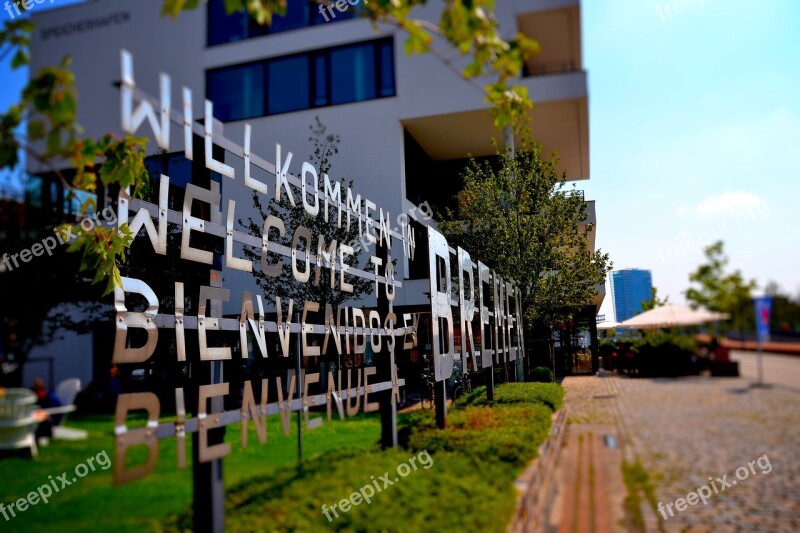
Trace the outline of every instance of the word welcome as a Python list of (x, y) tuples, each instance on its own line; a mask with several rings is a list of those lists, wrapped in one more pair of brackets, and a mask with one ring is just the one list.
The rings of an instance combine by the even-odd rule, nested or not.
[[(331, 18), (336, 18), (336, 13), (333, 12), (334, 8), (340, 12), (344, 12), (348, 10), (350, 6), (354, 6), (359, 3), (360, 0), (338, 0), (335, 2), (331, 1), (326, 5), (320, 2), (319, 8), (319, 12), (324, 18), (325, 22), (329, 22), (328, 14), (324, 12), (327, 9), (331, 16)], [(363, 0), (364, 4), (368, 4), (368, 0)]]
[[(79, 478), (85, 477), (90, 471), (94, 472), (96, 469), (94, 462), (96, 461), (102, 470), (108, 470), (112, 463), (105, 450), (103, 450), (94, 457), (90, 457), (86, 460), (86, 464), (82, 463), (78, 464), (74, 470), (75, 477), (70, 480), (67, 472), (63, 472), (54, 479), (52, 475), (48, 476), (49, 482), (39, 486), (35, 492), (29, 492), (26, 498), (20, 498), (14, 502), (7, 505), (0, 503), (0, 511), (7, 522), (18, 515), (16, 514), (24, 512), (30, 507), (37, 505), (40, 501), (45, 504), (49, 503), (49, 498), (53, 495), (53, 491), (57, 493), (72, 484), (77, 482)], [(10, 512), (11, 517), (7, 516)]]
[[(28, 262), (34, 257), (41, 257), (46, 250), (48, 256), (52, 256), (52, 251), (56, 248), (58, 244), (67, 244), (79, 236), (72, 234), (72, 226), (68, 225), (63, 228), (54, 228), (53, 231), (56, 237), (48, 236), (39, 243), (34, 244), (30, 249), (24, 249), (17, 253), (11, 255), (4, 253), (2, 260), (2, 270), (6, 270), (11, 271), (15, 268), (19, 267), (17, 256), (24, 263)], [(102, 225), (97, 215), (102, 214), (104, 221), (112, 225), (116, 224), (117, 217), (112, 207), (108, 206), (101, 213), (95, 212), (93, 216), (84, 218), (79, 224), (83, 234), (89, 233), (94, 230), (95, 226)], [(10, 266), (13, 261), (14, 267)]]
[[(16, 11), (16, 16), (20, 16), (22, 14), (20, 10), (20, 4), (22, 4), (22, 9), (25, 11), (29, 11), (33, 8), (34, 4), (34, 0), (23, 0), (11, 2), (6, 1), (4, 7), (5, 10), (9, 15), (12, 20), (16, 17), (15, 16), (11, 9), (13, 6), (15, 13)], [(35, 0), (35, 4), (39, 4), (44, 3), (45, 0)], [(53, 0), (49, 0), (51, 4), (55, 1)]]
[[(675, 516), (672, 507), (674, 506), (678, 512), (683, 512), (690, 506), (694, 506), (700, 501), (707, 506), (708, 500), (712, 495), (712, 487), (713, 489), (713, 494), (717, 494), (737, 484), (737, 480), (727, 481), (728, 474), (714, 480), (710, 477), (708, 478), (711, 483), (711, 487), (704, 485), (700, 487), (695, 491), (689, 492), (685, 498), (680, 498), (664, 506), (663, 502), (659, 502), (658, 509), (665, 520)], [(758, 465), (761, 474), (769, 474), (772, 470), (772, 466), (767, 455), (765, 454), (755, 460), (748, 462), (747, 465), (739, 467), (735, 472), (736, 479), (743, 481), (747, 479), (751, 474), (756, 475), (756, 470), (753, 465)], [(665, 514), (668, 509), (669, 517)]]
[(391, 480), (389, 472), (386, 472), (376, 480), (374, 475), (370, 476), (371, 482), (360, 488), (358, 492), (354, 492), (347, 498), (342, 500), (337, 504), (332, 505), (329, 509), (327, 505), (322, 505), (322, 512), (330, 523), (333, 519), (328, 512), (332, 512), (334, 517), (338, 518), (337, 505), (342, 513), (350, 512), (351, 506), (357, 506), (364, 502), (371, 504), (371, 499), (375, 494), (375, 489), (379, 494), (384, 489), (398, 482), (412, 472), (412, 467), (415, 472), (418, 468), (416, 461), (417, 459), (425, 470), (429, 469), (433, 465), (433, 461), (427, 450), (423, 450), (416, 457), (412, 456), (409, 460), (411, 467), (406, 463), (402, 463), (396, 467), (396, 471), (399, 476)]

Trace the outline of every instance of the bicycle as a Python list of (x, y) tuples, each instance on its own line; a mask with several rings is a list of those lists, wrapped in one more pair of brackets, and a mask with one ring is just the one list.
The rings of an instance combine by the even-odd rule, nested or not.
[(453, 404), (457, 401), (459, 397), (469, 393), (472, 391), (472, 386), (469, 374), (469, 372), (463, 372), (456, 368), (455, 371), (456, 375), (453, 394)]
[(426, 390), (425, 394), (422, 399), (422, 407), (425, 409), (433, 409), (435, 405), (435, 390), (436, 382), (433, 376), (428, 374), (424, 374), (426, 382)]
[(423, 374), (426, 384), (426, 390), (421, 402), (423, 408), (432, 409), (435, 405), (435, 393), (436, 383), (432, 366), (431, 361), (427, 354), (422, 356), (426, 366), (426, 370)]

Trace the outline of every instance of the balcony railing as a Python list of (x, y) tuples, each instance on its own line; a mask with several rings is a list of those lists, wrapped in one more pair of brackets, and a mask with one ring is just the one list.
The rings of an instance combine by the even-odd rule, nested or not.
[(522, 77), (528, 77), (561, 73), (576, 72), (580, 70), (580, 68), (574, 60), (567, 60), (566, 61), (562, 61), (543, 63), (538, 63), (530, 67), (526, 64), (523, 67)]
[(572, 189), (565, 191), (565, 196), (569, 197), (576, 196), (580, 197), (581, 199), (585, 200), (584, 190), (575, 190)]

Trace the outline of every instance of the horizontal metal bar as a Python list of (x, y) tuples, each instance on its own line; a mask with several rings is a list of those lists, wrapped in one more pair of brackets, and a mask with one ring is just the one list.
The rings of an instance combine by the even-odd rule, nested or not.
[[(388, 330), (384, 328), (374, 328), (347, 326), (337, 326), (337, 334), (372, 334), (401, 336), (413, 333), (415, 328), (411, 326)], [(213, 318), (207, 317), (203, 319), (209, 324), (205, 327), (214, 328), (209, 331), (238, 331), (241, 327), (240, 321), (235, 318)], [(306, 323), (304, 327), (298, 323), (283, 324), (284, 331), (287, 327), (291, 333), (305, 333), (323, 334), (330, 329), (322, 324), (314, 324)], [(157, 328), (174, 329), (176, 319), (175, 315), (167, 314), (158, 314), (154, 319)], [(196, 316), (182, 316), (184, 329), (196, 330), (198, 320)], [(276, 321), (270, 321), (264, 320), (265, 331), (274, 333), (278, 331), (278, 325)]]
[[(390, 390), (394, 384), (390, 381), (357, 387), (340, 391), (342, 400), (379, 392)], [(241, 410), (231, 410), (220, 413), (207, 414), (205, 419), (219, 420), (220, 426), (225, 426), (246, 421), (251, 419), (248, 412), (245, 416)], [(312, 407), (326, 405), (329, 396), (325, 393), (310, 396), (305, 399), (297, 398), (292, 400), (290, 412), (301, 411), (305, 406)], [(162, 439), (176, 436), (176, 422), (159, 424), (155, 431), (157, 439)], [(198, 431), (198, 418), (194, 417), (186, 420), (184, 424), (185, 434), (193, 433)], [(279, 403), (271, 403), (266, 405), (266, 415), (270, 416), (280, 413)], [(397, 379), (397, 386), (405, 386), (405, 379)], [(128, 428), (118, 431), (117, 436), (123, 436)], [(256, 406), (260, 411), (260, 405)]]
[[(212, 142), (239, 158), (244, 159), (244, 148), (234, 142), (215, 132), (212, 132)], [(250, 156), (251, 164), (262, 169), (274, 177), (276, 173), (275, 166), (251, 151)], [(146, 93), (137, 87), (133, 87), (133, 95), (136, 102), (148, 101), (156, 110), (161, 109), (160, 101)], [(184, 128), (184, 118), (182, 113), (170, 108), (169, 110), (170, 122)], [(206, 137), (203, 124), (196, 121), (191, 124), (192, 132), (202, 138)], [(287, 181), (299, 189), (302, 189), (302, 181), (296, 176), (287, 172)], [(406, 242), (405, 236), (390, 227), (389, 234), (402, 242)], [(360, 218), (361, 213), (350, 209), (344, 201), (345, 211)], [(372, 219), (376, 227), (380, 227), (380, 221)]]
[[(141, 209), (145, 209), (153, 219), (158, 219), (158, 205), (139, 199), (131, 199), (129, 204), (131, 212), (137, 212)], [(233, 238), (237, 242), (258, 248), (263, 246), (263, 239), (234, 229)], [(380, 284), (386, 284), (386, 276), (377, 276), (373, 273), (351, 266), (347, 274), (373, 281), (377, 280)], [(212, 235), (222, 238), (227, 236), (226, 226), (208, 221), (203, 221), (203, 232)], [(278, 243), (270, 242), (269, 253), (276, 253), (285, 257), (292, 258), (292, 252), (290, 248)], [(183, 213), (168, 209), (167, 216), (168, 222), (183, 228)], [(311, 264), (318, 265), (319, 261), (316, 254), (309, 254), (309, 260)], [(306, 251), (297, 250), (297, 259), (305, 261)], [(341, 272), (341, 266), (338, 260), (333, 266), (333, 271)], [(397, 287), (402, 287), (402, 282), (396, 280), (392, 283)]]

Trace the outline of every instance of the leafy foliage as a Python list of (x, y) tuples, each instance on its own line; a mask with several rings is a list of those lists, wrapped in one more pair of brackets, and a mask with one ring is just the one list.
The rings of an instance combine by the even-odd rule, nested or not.
[[(563, 406), (564, 396), (564, 390), (558, 383), (508, 383), (498, 386), (495, 390), (494, 405), (500, 405), (521, 403), (544, 404), (555, 412)], [(482, 386), (476, 388), (470, 393), (459, 399), (456, 403), (457, 407), (490, 405), (486, 395), (486, 387)]]
[(545, 383), (549, 383), (554, 382), (555, 378), (553, 371), (547, 367), (540, 366), (533, 369), (530, 373), (529, 377), (529, 381), (536, 382)]
[(729, 261), (724, 252), (724, 245), (722, 241), (718, 241), (708, 247), (704, 251), (707, 262), (701, 265), (689, 275), (690, 282), (698, 284), (689, 288), (686, 293), (687, 300), (694, 306), (701, 306), (713, 311), (728, 313), (731, 315), (731, 324), (735, 329), (748, 330), (753, 329), (755, 321), (752, 300), (752, 292), (757, 286), (755, 280), (746, 280), (739, 269), (729, 273), (725, 271)]
[(771, 317), (771, 324), (773, 329), (785, 332), (797, 331), (800, 330), (800, 297), (792, 297), (784, 292), (776, 282), (770, 280), (765, 287), (765, 294), (773, 298)]
[[(508, 470), (510, 479), (536, 456), (538, 445), (545, 440), (551, 424), (551, 410), (542, 404), (534, 403), (517, 403), (500, 407), (476, 406), (453, 410), (448, 415), (446, 429), (431, 428), (428, 423), (419, 423), (413, 432), (403, 433), (405, 445), (412, 450), (426, 450), (434, 454), (441, 451), (458, 452), (479, 461), (484, 460), (498, 461)], [(414, 417), (433, 420), (433, 414), (429, 411), (419, 411), (414, 413)]]
[(685, 375), (694, 373), (693, 359), (697, 351), (697, 344), (694, 337), (668, 330), (657, 330), (649, 333), (644, 337), (633, 342), (633, 350), (636, 355), (640, 374), (650, 376), (672, 376)]
[(519, 282), (525, 319), (529, 325), (536, 320), (552, 325), (572, 318), (570, 307), (591, 304), (598, 284), (603, 283), (611, 264), (607, 253), (589, 251), (588, 237), (593, 225), (583, 224), (587, 216), (586, 205), (582, 197), (566, 189), (566, 173), (559, 175), (556, 169), (558, 158), (543, 159), (540, 145), (531, 144), (515, 153), (506, 150), (497, 154), (497, 166), (485, 161), (482, 165), (472, 159), (463, 176), (465, 186), (458, 196), (458, 212), (449, 212), (441, 227), (449, 241), (462, 247), (474, 255), (486, 258), (486, 263), (504, 277)]
[(658, 298), (658, 292), (656, 287), (652, 287), (652, 296), (650, 300), (643, 301), (641, 302), (642, 310), (645, 311), (651, 310), (657, 307), (665, 306), (668, 302), (669, 297), (662, 299)]

